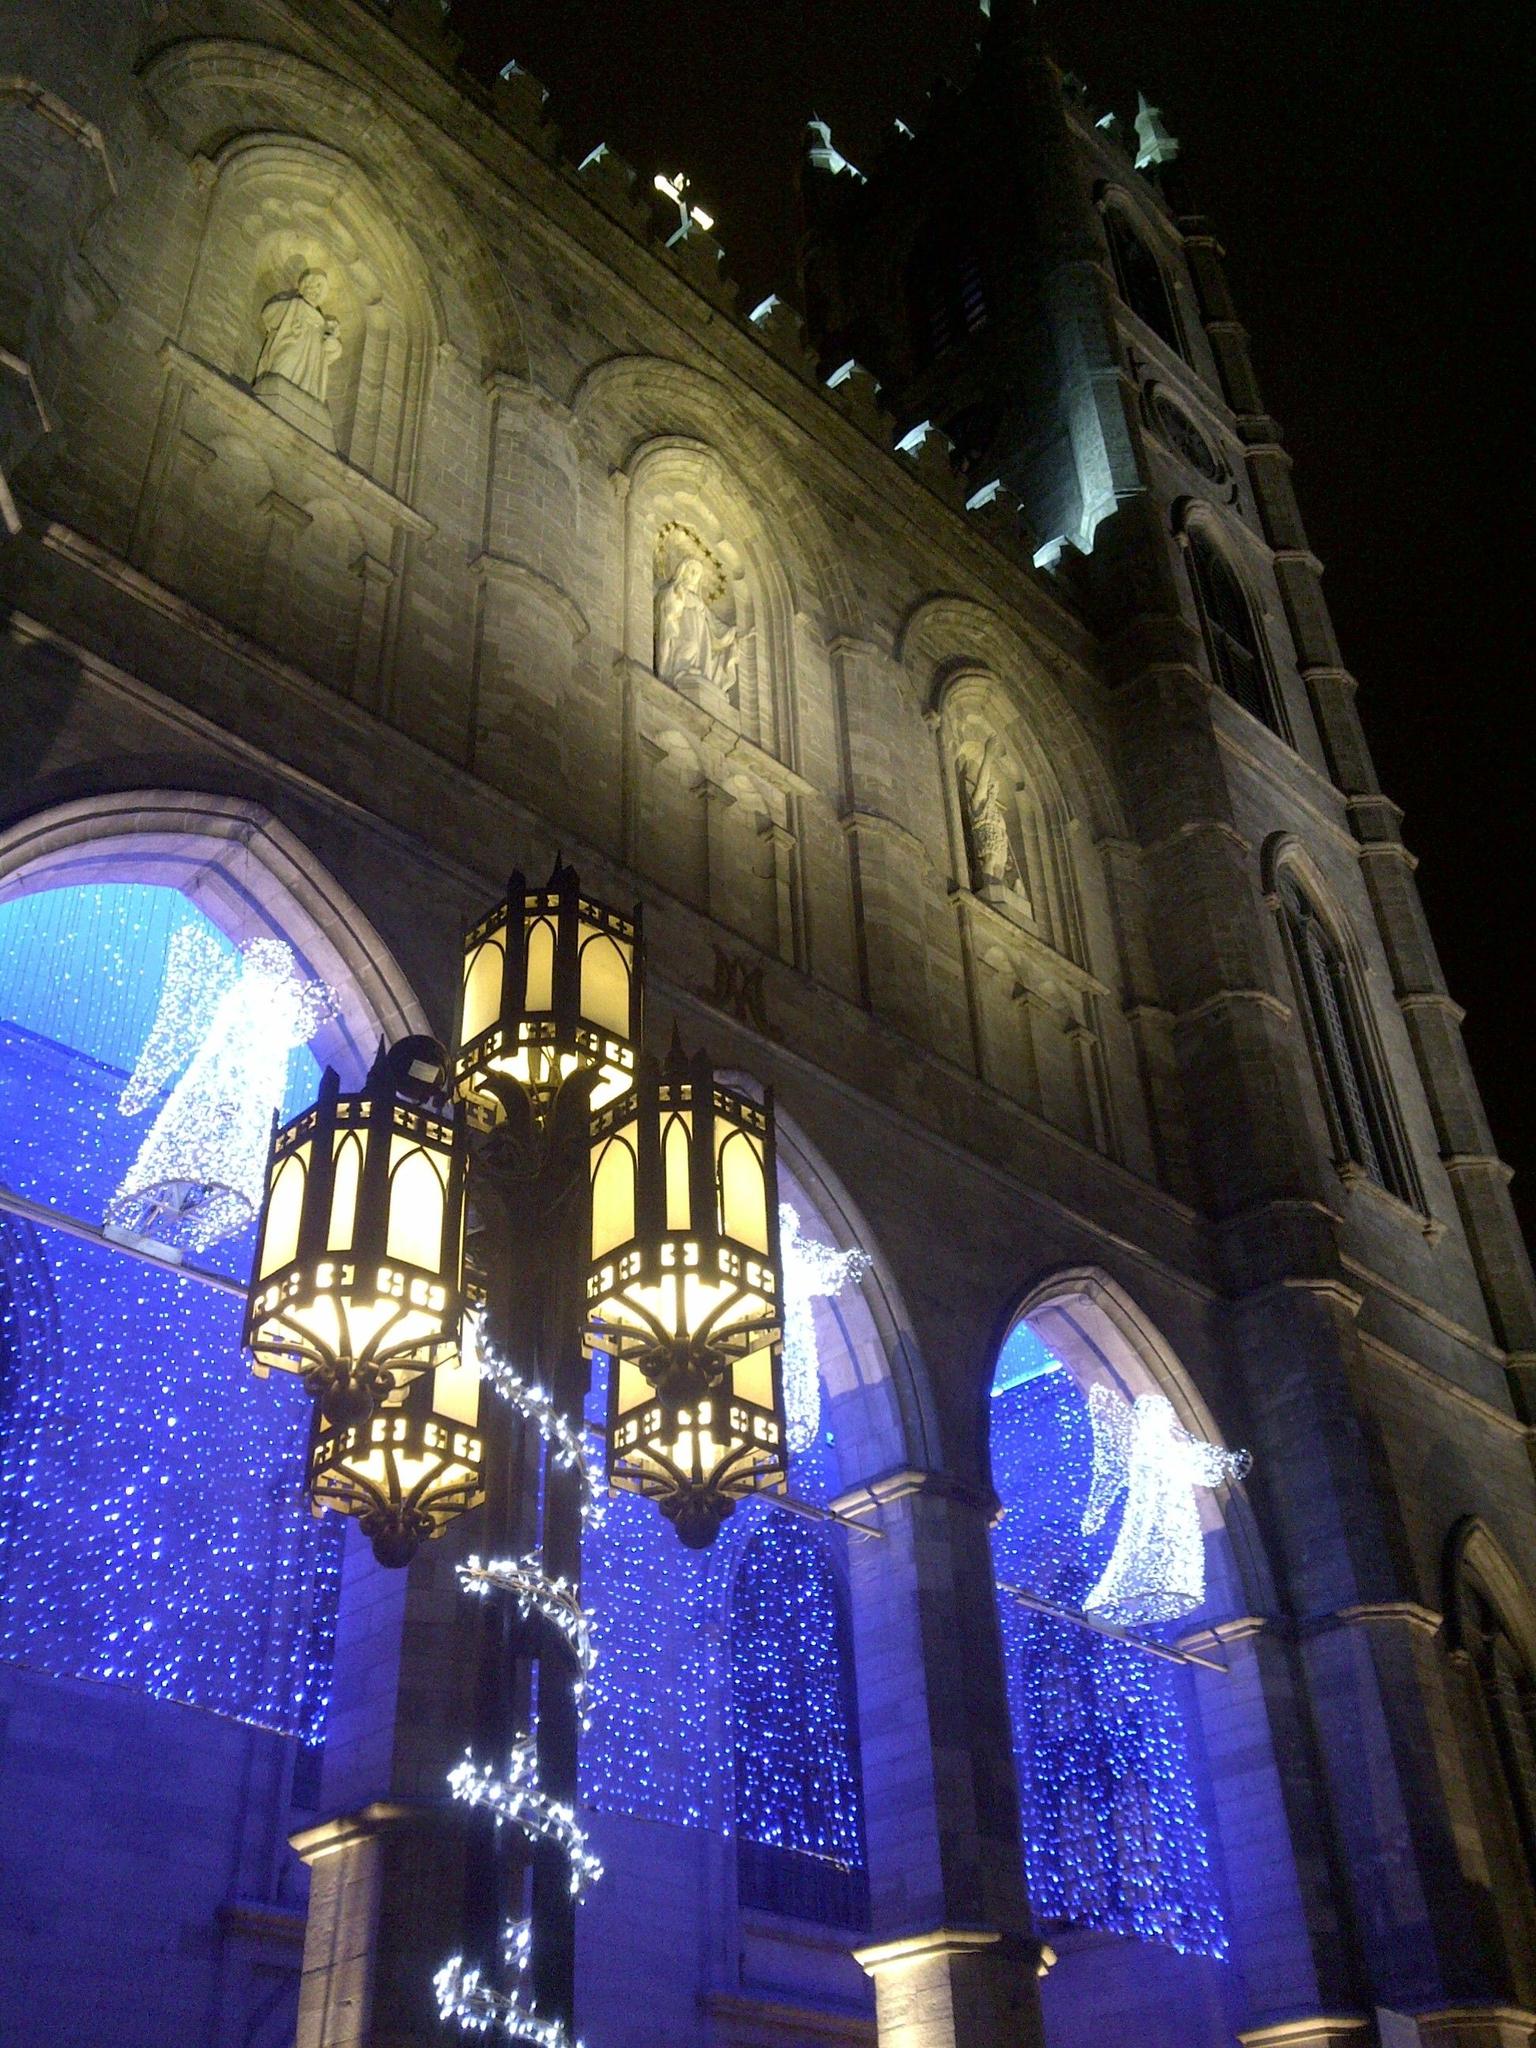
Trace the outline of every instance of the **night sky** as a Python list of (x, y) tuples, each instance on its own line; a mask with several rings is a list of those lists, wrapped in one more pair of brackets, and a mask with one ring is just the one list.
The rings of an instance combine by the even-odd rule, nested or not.
[[(1219, 231), (1267, 400), (1295, 457), (1298, 490), (1384, 788), (1400, 805), (1451, 992), (1467, 1009), (1466, 1036), (1530, 1238), (1536, 1231), (1536, 1058), (1509, 985), (1530, 975), (1528, 750), (1524, 743), (1531, 665), (1516, 603), (1528, 587), (1529, 471), (1516, 452), (1529, 330), (1512, 317), (1508, 294), (1525, 257), (1531, 76), (1524, 4), (1457, 0), (1042, 0), (1040, 13), (1059, 59), (1086, 82), (1093, 103), (1132, 116), (1141, 88), (1182, 141), (1185, 189)], [(979, 25), (975, 0), (740, 0), (689, 9), (612, 0), (467, 0), (453, 9), (471, 60), (487, 70), (513, 56), (546, 83), (569, 150), (607, 141), (643, 173), (684, 168), (711, 213), (746, 307), (775, 287), (794, 295), (795, 167), (813, 105), (853, 162), (870, 161), (895, 116), (920, 126), (927, 86), (963, 66)]]

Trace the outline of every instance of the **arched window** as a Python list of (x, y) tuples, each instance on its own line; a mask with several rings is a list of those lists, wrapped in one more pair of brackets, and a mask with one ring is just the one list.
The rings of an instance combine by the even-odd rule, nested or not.
[(1418, 1209), (1424, 1204), (1401, 1127), (1374, 1052), (1367, 1007), (1344, 949), (1292, 872), (1281, 877), (1279, 895), (1293, 969), (1333, 1141), (1341, 1157), (1366, 1173), (1378, 1185)]
[(1188, 534), (1190, 563), (1212, 674), (1229, 696), (1250, 714), (1284, 737), (1284, 732), (1271, 687), (1262, 644), (1247, 595), (1226, 557), (1200, 525), (1193, 525)]
[(1462, 1641), (1477, 1680), (1492, 1737), (1495, 1757), (1530, 1883), (1536, 1888), (1536, 1674), (1530, 1669), (1493, 1603), (1474, 1585), (1463, 1591), (1460, 1619)]
[[(342, 1530), (311, 1518), (301, 1491), (309, 1406), (298, 1384), (258, 1383), (241, 1358), (242, 1284), (252, 1250), (250, 1229), (187, 1255), (184, 1266), (0, 1211), (0, 1655), (57, 1677), (93, 1679), (319, 1741), (328, 1693)], [(0, 906), (0, 1188), (96, 1228), (165, 1119), (178, 1083), (169, 1045), (186, 1022), (165, 999), (178, 943), (204, 969), (237, 970), (235, 945), (175, 888), (104, 884), (45, 889)], [(287, 1059), (286, 1113), (313, 1097), (317, 1061), (301, 1046)], [(198, 1026), (182, 1034), (182, 1058), (195, 1066), (213, 1030), (205, 1007)], [(214, 1097), (187, 1093), (189, 1148), (197, 1145), (196, 1116)], [(184, 1181), (156, 1197), (172, 1206), (199, 1193)], [(145, 1055), (146, 1042), (167, 1049), (167, 1065)], [(137, 1067), (140, 1092), (124, 1088)]]
[[(1094, 1929), (1163, 1944), (1185, 1955), (1225, 1957), (1228, 1937), (1197, 1785), (1196, 1755), (1186, 1723), (1186, 1693), (1178, 1664), (1030, 1604), (1023, 1594), (1079, 1616), (1116, 1552), (1127, 1505), (1125, 1497), (1096, 1523), (1088, 1508), (1095, 1489), (1095, 1443), (1089, 1403), (1077, 1381), (1026, 1323), (1018, 1324), (1002, 1349), (992, 1389), (990, 1438), (993, 1482), (1004, 1511), (992, 1536), (1029, 1895), (1041, 1926)], [(1141, 1624), (1135, 1633), (1161, 1643), (1170, 1627)]]
[(991, 318), (987, 285), (981, 261), (965, 223), (949, 220), (930, 228), (917, 245), (908, 264), (907, 280), (913, 325), (914, 353), (919, 366), (925, 366), (983, 329)]
[(1185, 354), (1173, 301), (1162, 265), (1119, 205), (1105, 206), (1103, 218), (1117, 290), (1126, 307), (1175, 353)]

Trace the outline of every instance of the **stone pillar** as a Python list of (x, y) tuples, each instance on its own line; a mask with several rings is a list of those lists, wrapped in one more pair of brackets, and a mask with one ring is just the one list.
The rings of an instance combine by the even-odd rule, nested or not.
[(1421, 2048), (1530, 2048), (1536, 2033), (1536, 2013), (1524, 2008), (1502, 2007), (1457, 2007), (1418, 2014), (1416, 2021)]
[(937, 1475), (903, 1470), (855, 1491), (841, 1505), (875, 1515), (884, 1540), (855, 1543), (852, 1555), (861, 1740), (865, 1772), (872, 1939), (856, 1956), (875, 1983), (880, 2048), (1043, 2048), (1044, 2037), (1034, 1977), (1041, 1949), (1031, 1934), (1023, 1879), (1003, 1661), (993, 1588), (985, 1501)]
[(1240, 2032), (1236, 2038), (1243, 2048), (1377, 2048), (1379, 2038), (1370, 2020), (1362, 2017), (1316, 2015)]
[(381, 1800), (294, 1835), (292, 1845), (310, 1868), (311, 1883), (295, 2048), (428, 2048), (441, 2040), (433, 1987), (434, 1974), (462, 1945), (463, 1839), (456, 1816), (435, 1808)]

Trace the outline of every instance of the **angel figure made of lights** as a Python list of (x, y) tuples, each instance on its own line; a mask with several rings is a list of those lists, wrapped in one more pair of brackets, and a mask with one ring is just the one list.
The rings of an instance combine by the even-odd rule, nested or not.
[(1084, 1611), (1125, 1627), (1165, 1622), (1198, 1610), (1205, 1598), (1205, 1558), (1196, 1488), (1213, 1488), (1246, 1475), (1252, 1463), (1248, 1451), (1228, 1451), (1192, 1435), (1179, 1424), (1171, 1404), (1162, 1394), (1143, 1394), (1131, 1402), (1113, 1388), (1096, 1383), (1088, 1393), (1093, 1436), (1092, 1480), (1081, 1527), (1085, 1536), (1098, 1530), (1123, 1492), (1126, 1506), (1109, 1562), (1083, 1601)]
[(291, 949), (279, 939), (256, 938), (233, 959), (211, 932), (186, 923), (170, 939), (157, 1014), (117, 1106), (126, 1117), (140, 1114), (173, 1076), (179, 1075), (106, 1209), (108, 1227), (200, 1252), (246, 1229), (259, 1211), (273, 1114), (283, 1101), (290, 1055), (336, 1012), (336, 997), (326, 984), (300, 979)]
[(779, 1205), (784, 1308), (783, 1378), (787, 1447), (793, 1452), (805, 1452), (815, 1440), (820, 1426), (820, 1382), (812, 1303), (815, 1298), (831, 1299), (862, 1277), (871, 1263), (867, 1254), (858, 1249), (841, 1250), (801, 1235), (800, 1216), (790, 1204)]

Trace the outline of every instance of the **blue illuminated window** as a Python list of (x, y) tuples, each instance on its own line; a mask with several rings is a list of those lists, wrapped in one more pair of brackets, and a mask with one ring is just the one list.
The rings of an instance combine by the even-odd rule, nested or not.
[[(740, 1903), (855, 1929), (867, 1918), (861, 1798), (848, 1614), (838, 1577), (842, 1535), (758, 1502), (740, 1505), (709, 1551), (688, 1551), (649, 1502), (620, 1495), (584, 1546), (583, 1585), (599, 1650), (581, 1756), (582, 1799), (600, 1811), (715, 1831), (736, 1839)], [(794, 1490), (814, 1501), (839, 1491), (832, 1447), (824, 1438), (794, 1463)], [(600, 1360), (588, 1413), (603, 1413), (606, 1369)]]
[[(0, 1213), (0, 1655), (62, 1677), (94, 1678), (318, 1741), (327, 1704), (339, 1569), (338, 1528), (309, 1516), (301, 1487), (309, 1407), (298, 1384), (257, 1383), (240, 1354), (241, 1298), (62, 1230)], [(120, 1114), (116, 1101), (155, 1015), (171, 932), (190, 921), (214, 930), (178, 891), (139, 885), (104, 885), (44, 891), (0, 907), (0, 1185), (77, 1218), (98, 1223), (157, 1105), (136, 1120)], [(240, 1279), (250, 1263), (250, 1237), (219, 1244), (202, 1262)], [(308, 1051), (291, 1060), (286, 1110), (313, 1095), (319, 1071)]]
[[(1001, 1592), (999, 1598), (1029, 1894), (1038, 1922), (1092, 1928), (1164, 1943), (1182, 1953), (1224, 1957), (1228, 1938), (1197, 1788), (1183, 1677), (1176, 1667), (1074, 1625), (1040, 1614)], [(1092, 1433), (1087, 1403), (1075, 1380), (1026, 1325), (1019, 1325), (1000, 1354), (991, 1403), (992, 1480), (1005, 1510), (992, 1538), (995, 1576), (1077, 1611), (1109, 1559), (1124, 1504), (1091, 1537), (1081, 1529), (1092, 1471)]]

